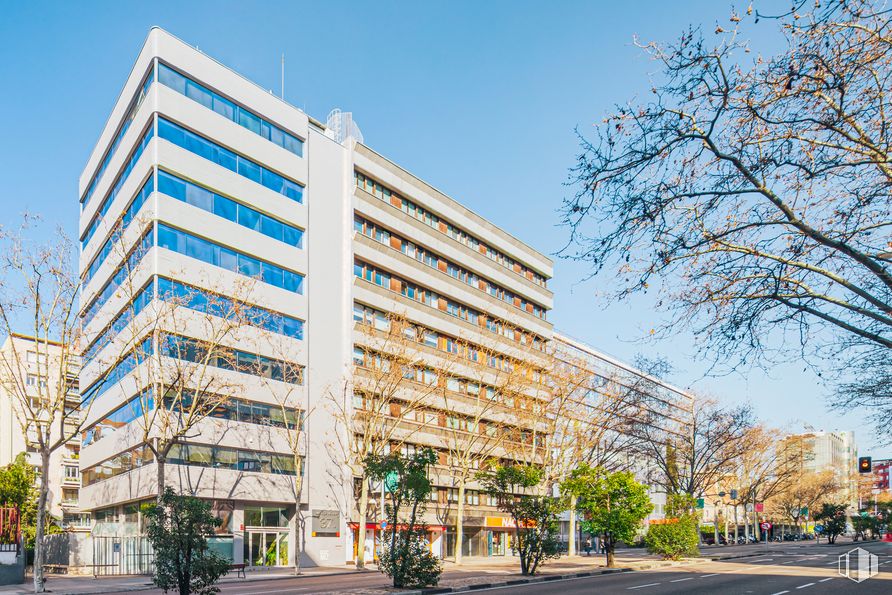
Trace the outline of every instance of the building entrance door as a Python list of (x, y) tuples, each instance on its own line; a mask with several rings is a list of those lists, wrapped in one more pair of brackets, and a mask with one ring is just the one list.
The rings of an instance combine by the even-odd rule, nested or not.
[(278, 531), (247, 531), (244, 540), (244, 561), (250, 566), (285, 566), (289, 565), (288, 546), (288, 532)]

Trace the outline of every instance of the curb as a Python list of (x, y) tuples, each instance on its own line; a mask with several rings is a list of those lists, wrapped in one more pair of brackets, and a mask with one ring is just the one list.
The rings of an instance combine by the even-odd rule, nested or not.
[[(312, 578), (334, 576), (352, 575), (362, 573), (375, 572), (367, 569), (363, 570), (357, 570), (353, 569), (333, 572), (313, 574), (304, 574), (288, 576), (238, 578), (218, 581), (218, 584), (236, 584), (255, 583), (300, 578)], [(109, 593), (136, 592), (150, 590), (158, 588), (152, 583), (143, 584), (104, 589), (100, 589), (93, 591), (54, 591), (47, 589), (56, 595), (99, 595)], [(50, 583), (48, 579), (47, 586), (48, 588)]]
[(632, 568), (614, 568), (564, 574), (550, 574), (507, 580), (496, 581), (451, 587), (437, 587), (393, 592), (393, 595), (433, 595), (473, 591), (492, 588), (521, 585), (589, 577), (608, 574), (631, 572), (637, 570)]

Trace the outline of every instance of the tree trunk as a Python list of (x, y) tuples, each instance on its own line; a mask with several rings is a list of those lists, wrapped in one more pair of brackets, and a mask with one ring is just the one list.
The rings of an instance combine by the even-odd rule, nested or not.
[(569, 520), (568, 531), (569, 535), (568, 546), (568, 556), (574, 556), (577, 554), (576, 549), (576, 510), (577, 496), (571, 494), (569, 504)]
[(37, 508), (33, 570), (33, 585), (35, 593), (41, 593), (45, 591), (44, 578), (44, 545), (43, 540), (46, 529), (47, 505), (49, 488), (50, 452), (44, 448), (41, 452), (41, 474)]
[(361, 478), (361, 490), (359, 506), (359, 519), (358, 524), (356, 569), (360, 569), (365, 568), (365, 541), (366, 523), (368, 507), (368, 483), (364, 474)]
[(160, 506), (165, 487), (165, 469), (167, 449), (163, 452), (156, 446), (155, 452), (156, 466), (156, 471), (157, 475), (156, 479), (157, 483), (157, 504)]
[(456, 539), (455, 562), (456, 565), (461, 565), (463, 553), (462, 551), (463, 539), (463, 522), (465, 498), (465, 483), (463, 480), (458, 487), (458, 501), (456, 513)]
[(294, 489), (295, 511), (294, 519), (295, 525), (295, 563), (294, 574), (298, 576), (301, 572), (301, 562), (305, 541), (304, 542), (305, 535), (303, 519), (301, 510), (302, 476), (301, 462), (299, 456), (295, 456), (295, 467), (298, 472), (295, 478)]
[(606, 541), (607, 557), (607, 568), (615, 568), (615, 550), (614, 552), (615, 545), (613, 539), (608, 537)]

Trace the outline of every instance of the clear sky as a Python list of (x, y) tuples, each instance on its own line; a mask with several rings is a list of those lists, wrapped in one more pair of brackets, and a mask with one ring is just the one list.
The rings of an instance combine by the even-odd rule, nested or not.
[[(167, 1), (144, 2), (20, 2), (5, 4), (0, 29), (0, 221), (10, 225), (26, 208), (76, 235), (77, 179), (151, 25), (159, 25), (266, 88), (280, 93), (280, 55), (286, 54), (286, 99), (321, 121), (334, 106), (353, 113), (368, 145), (545, 253), (554, 254), (566, 239), (566, 230), (557, 227), (557, 207), (570, 189), (564, 185), (578, 150), (575, 128), (586, 134), (615, 103), (632, 100), (649, 89), (649, 75), (658, 69), (634, 45), (634, 39), (667, 41), (677, 37), (688, 24), (700, 24), (710, 35), (718, 22), (726, 26), (731, 4), (719, 1), (553, 2), (354, 2)], [(604, 308), (596, 293), (608, 279), (580, 283), (587, 270), (556, 258), (552, 320), (558, 329), (628, 361), (638, 353), (667, 356), (675, 368), (671, 382), (724, 400), (751, 402), (763, 418), (779, 429), (800, 430), (806, 422), (818, 429), (856, 429), (862, 453), (891, 455), (892, 450), (870, 449), (875, 433), (857, 414), (844, 417), (826, 412), (827, 389), (800, 363), (717, 378), (703, 377), (705, 365), (692, 359), (691, 337), (683, 334), (659, 343), (637, 342), (656, 321), (648, 298)], [(755, 48), (770, 46), (770, 28), (760, 26), (752, 40)]]

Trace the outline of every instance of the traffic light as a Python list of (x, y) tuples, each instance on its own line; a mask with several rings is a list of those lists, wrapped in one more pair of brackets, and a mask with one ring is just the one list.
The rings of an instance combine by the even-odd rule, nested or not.
[(733, 500), (737, 500), (738, 498), (738, 490), (736, 489), (731, 489), (730, 492), (730, 499)]
[(859, 473), (868, 473), (872, 472), (872, 461), (871, 457), (859, 457), (858, 462), (858, 467)]

